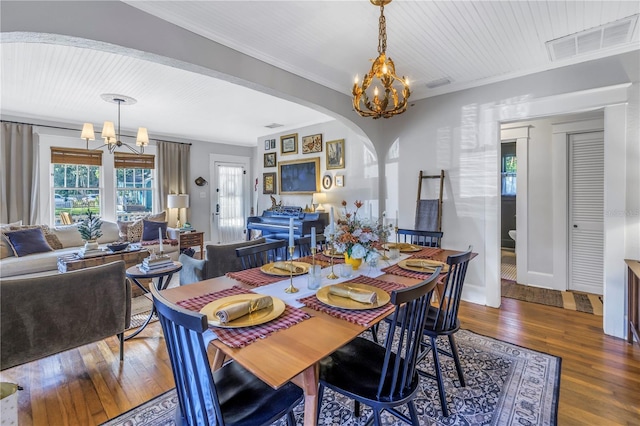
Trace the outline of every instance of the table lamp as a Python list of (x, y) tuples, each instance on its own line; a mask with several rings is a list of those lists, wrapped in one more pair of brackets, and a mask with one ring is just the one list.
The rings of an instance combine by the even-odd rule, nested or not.
[(181, 228), (180, 215), (180, 209), (189, 207), (189, 194), (168, 194), (167, 207), (170, 208), (177, 208), (178, 210), (177, 217), (176, 228)]
[(313, 200), (314, 211), (323, 212), (325, 211), (324, 206), (323, 208), (322, 203), (326, 203), (327, 197), (326, 198), (326, 193), (315, 193), (314, 192), (312, 202)]

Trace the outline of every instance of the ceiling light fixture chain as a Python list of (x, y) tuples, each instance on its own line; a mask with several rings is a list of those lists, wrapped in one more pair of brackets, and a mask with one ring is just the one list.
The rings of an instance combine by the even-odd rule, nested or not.
[[(118, 147), (126, 146), (131, 151), (136, 154), (143, 154), (145, 146), (149, 145), (148, 130), (142, 126), (138, 130), (136, 138), (136, 144), (140, 149), (140, 151), (121, 141), (121, 111), (120, 109), (122, 104), (129, 105), (135, 104), (137, 100), (128, 96), (113, 94), (104, 94), (100, 96), (104, 101), (118, 104), (117, 121), (117, 134), (115, 131), (113, 122), (105, 121), (101, 133), (102, 137), (105, 141), (105, 144), (95, 149), (96, 151), (105, 146), (112, 155)], [(86, 140), (86, 149), (89, 149), (88, 141), (95, 139), (94, 129), (92, 123), (85, 123), (80, 137)]]
[[(388, 118), (405, 112), (410, 94), (409, 82), (405, 77), (399, 78), (396, 74), (394, 61), (386, 57), (387, 38), (386, 33), (386, 19), (384, 15), (384, 5), (390, 3), (392, 0), (369, 0), (373, 5), (380, 6), (378, 45), (378, 57), (374, 60), (370, 71), (364, 77), (360, 87), (358, 77), (356, 76), (352, 92), (353, 96), (353, 108), (362, 116), (377, 119), (381, 117)], [(373, 83), (373, 98), (370, 93), (366, 93)], [(384, 94), (380, 96), (379, 84)]]

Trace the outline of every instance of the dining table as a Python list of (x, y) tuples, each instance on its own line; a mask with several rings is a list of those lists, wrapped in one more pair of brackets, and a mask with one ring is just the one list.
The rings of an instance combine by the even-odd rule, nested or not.
[[(331, 265), (319, 255), (295, 260), (311, 263), (315, 260), (323, 267), (320, 290), (308, 289), (306, 275), (279, 277), (274, 283), (272, 279), (260, 280), (260, 268), (235, 273), (190, 284), (163, 290), (161, 294), (171, 302), (194, 310), (217, 295), (233, 294), (251, 292), (270, 295), (282, 299), (289, 310), (302, 312), (295, 321), (277, 330), (237, 345), (223, 341), (221, 333), (229, 331), (212, 326), (211, 330), (221, 335), (211, 342), (215, 350), (211, 369), (219, 368), (226, 359), (232, 359), (269, 385), (276, 389), (290, 381), (299, 386), (304, 392), (304, 425), (315, 425), (317, 416), (319, 373), (319, 361), (349, 342), (383, 319), (392, 312), (393, 306), (388, 304), (389, 309), (372, 310), (364, 320), (356, 321), (345, 315), (336, 315), (328, 309), (322, 309), (315, 295), (325, 286), (343, 282), (359, 282), (373, 284), (386, 290), (415, 285), (428, 277), (430, 273), (421, 274), (398, 267), (397, 263), (403, 259), (419, 257), (446, 262), (447, 256), (462, 253), (456, 250), (424, 247), (416, 253), (401, 253), (397, 259), (379, 259), (376, 266), (365, 263), (349, 277), (327, 278), (333, 270), (341, 268), (339, 264)], [(292, 293), (285, 292), (291, 285), (300, 291)]]

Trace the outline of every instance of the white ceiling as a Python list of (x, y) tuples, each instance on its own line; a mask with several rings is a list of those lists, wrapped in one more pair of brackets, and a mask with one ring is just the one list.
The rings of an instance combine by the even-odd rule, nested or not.
[[(81, 125), (85, 121), (93, 122), (99, 131), (103, 120), (116, 120), (116, 106), (101, 100), (101, 93), (119, 93), (137, 98), (138, 104), (122, 107), (122, 128), (129, 130), (146, 125), (151, 138), (163, 136), (252, 146), (262, 136), (285, 130), (327, 121), (331, 118), (309, 108), (203, 75), (113, 53), (53, 44), (11, 42), (1, 44), (1, 114)], [(387, 54), (395, 61), (398, 74), (409, 77), (412, 89), (412, 101), (640, 48), (637, 24), (632, 29), (630, 42), (555, 62), (551, 61), (545, 42), (610, 23), (640, 13), (640, 1), (419, 1), (396, 0), (385, 8), (388, 37)], [(224, 45), (330, 88), (349, 95), (354, 75), (367, 73), (372, 58), (376, 57), (379, 9), (366, 0), (350, 1), (125, 1), (125, 3)], [(429, 90), (426, 83), (447, 77), (452, 84)], [(274, 122), (286, 125), (274, 130), (263, 127)]]

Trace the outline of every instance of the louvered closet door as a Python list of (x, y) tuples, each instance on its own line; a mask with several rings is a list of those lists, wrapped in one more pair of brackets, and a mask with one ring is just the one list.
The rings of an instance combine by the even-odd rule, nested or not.
[(573, 134), (569, 136), (569, 157), (570, 161), (569, 170), (569, 226), (569, 289), (598, 294), (602, 294), (603, 284), (603, 259), (604, 175), (604, 132), (592, 132), (590, 133)]

